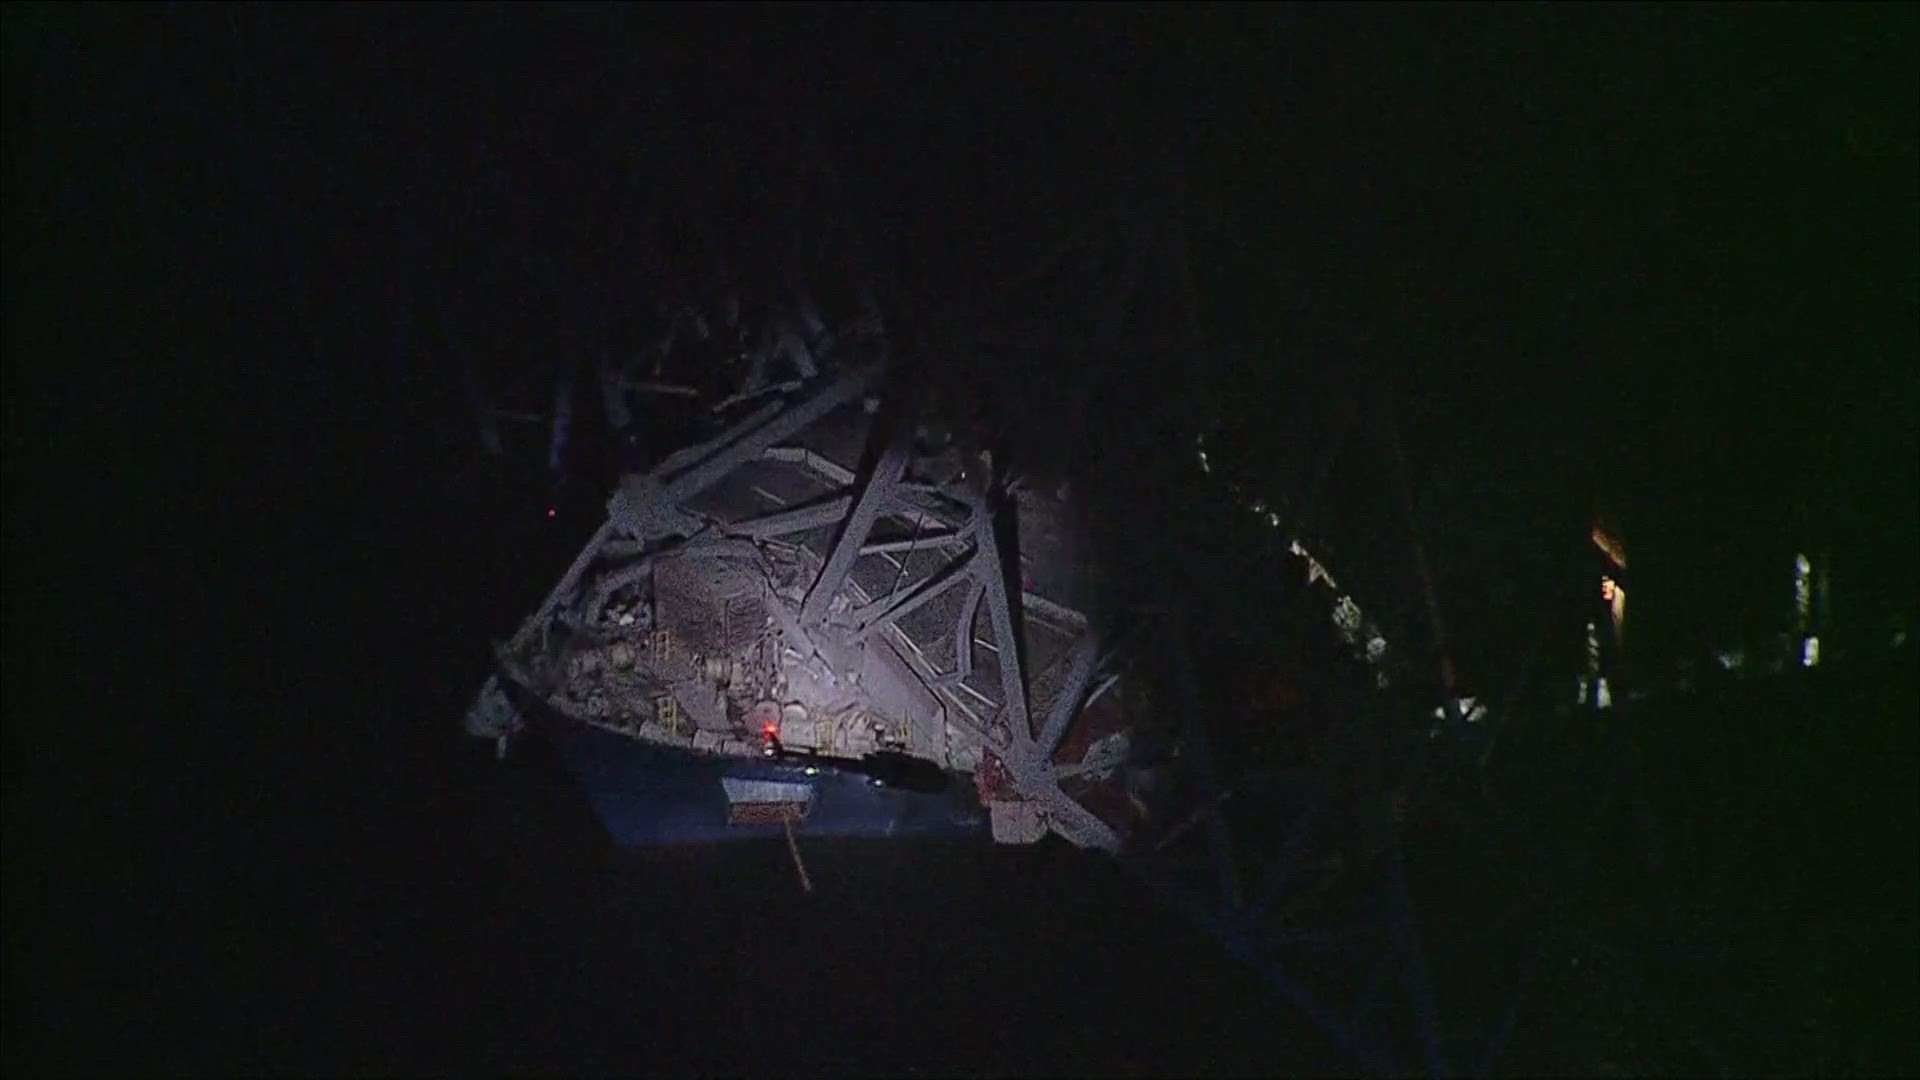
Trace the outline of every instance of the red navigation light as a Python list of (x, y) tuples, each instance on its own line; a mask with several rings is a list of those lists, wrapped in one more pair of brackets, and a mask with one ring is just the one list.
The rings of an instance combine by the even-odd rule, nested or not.
[(763, 727), (763, 731), (766, 737), (773, 738), (776, 734), (777, 729), (775, 723), (771, 722), (766, 722)]
[(551, 519), (555, 517), (557, 512), (556, 508), (550, 506), (546, 511), (546, 517)]

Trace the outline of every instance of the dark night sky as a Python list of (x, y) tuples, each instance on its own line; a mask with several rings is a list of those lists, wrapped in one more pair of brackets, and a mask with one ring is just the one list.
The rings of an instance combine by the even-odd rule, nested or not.
[[(1241, 424), (1280, 430), (1301, 385), (1366, 375), (1394, 388), (1425, 509), (1474, 577), (1507, 562), (1546, 521), (1605, 511), (1676, 581), (1721, 568), (1720, 595), (1754, 574), (1728, 568), (1801, 544), (1834, 547), (1895, 594), (1914, 594), (1916, 271), (1919, 225), (1912, 11), (1897, 6), (964, 6), (895, 4), (708, 8), (566, 6), (14, 9), (7, 19), (9, 416), (17, 449), (56, 448), (47, 465), (10, 454), (13, 489), (74, 501), (56, 469), (88, 458), (151, 468), (142, 430), (190, 414), (189, 431), (302, 431), (288, 454), (330, 443), (311, 468), (357, 472), (367, 403), (380, 395), (381, 322), (396, 284), (418, 281), (492, 320), (487, 336), (543, 357), (563, 346), (567, 305), (604, 294), (641, 234), (691, 236), (684, 209), (705, 204), (710, 228), (750, 237), (808, 132), (832, 154), (867, 262), (896, 307), (970, 294), (1023, 266), (1057, 236), (1187, 225), (1207, 347), (1127, 374), (1139, 386), (1177, 378), (1236, 404)], [(1142, 276), (1137, 311), (1174, 310), (1174, 276), (1163, 266)], [(100, 361), (34, 365), (21, 358), (91, 337)], [(1112, 258), (1081, 273), (1082, 302), (1119, 274)]]
[[(644, 234), (680, 259), (701, 227), (752, 238), (809, 132), (832, 154), (849, 220), (888, 302), (907, 312), (1013, 274), (1060, 237), (1188, 226), (1206, 348), (1161, 351), (1098, 378), (1148, 401), (1175, 384), (1225, 402), (1255, 468), (1283, 483), (1292, 416), (1349, 407), (1309, 389), (1369, 380), (1391, 387), (1448, 597), (1489, 610), (1597, 509), (1620, 520), (1669, 625), (1737, 612), (1797, 544), (1834, 548), (1855, 597), (1911, 606), (1920, 595), (1915, 355), (1920, 355), (1920, 95), (1913, 5), (637, 5), (8, 5), (4, 7), (5, 484), (8, 820), (37, 822), (36, 859), (109, 886), (82, 890), (97, 911), (131, 888), (111, 864), (167, 822), (149, 882), (168, 896), (227, 879), (237, 858), (315, 834), (313, 804), (373, 799), (364, 770), (329, 788), (300, 757), (364, 764), (386, 751), (344, 750), (405, 706), (434, 752), (467, 681), (420, 676), (414, 654), (464, 674), (528, 600), (500, 582), (564, 551), (477, 556), (496, 521), (448, 497), (453, 454), (420, 446), (468, 440), (449, 392), (392, 390), (393, 298), (412, 288), (446, 297), (495, 364), (546, 366), (569, 347), (569, 313), (606, 301)], [(1132, 306), (1150, 326), (1181, 322), (1170, 267), (1151, 267)], [(1111, 255), (1076, 265), (1051, 298), (1072, 309), (1120, 269)], [(1113, 418), (1106, 440), (1190, 422), (1168, 412)], [(9, 826), (9, 890), (66, 900), (12, 870), (24, 842)], [(1065, 362), (1032, 370), (1035, 385), (1092, 382)], [(429, 786), (380, 759), (374, 787)], [(1355, 511), (1384, 497), (1366, 484), (1337, 496)], [(84, 722), (21, 725), (22, 713)]]

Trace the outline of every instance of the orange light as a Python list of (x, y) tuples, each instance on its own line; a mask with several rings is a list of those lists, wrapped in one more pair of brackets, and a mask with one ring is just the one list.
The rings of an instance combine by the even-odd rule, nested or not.
[(1623, 569), (1627, 568), (1627, 560), (1622, 546), (1618, 541), (1599, 526), (1593, 526), (1590, 532), (1591, 541), (1619, 568)]
[(1603, 576), (1601, 594), (1603, 601), (1608, 604), (1612, 623), (1617, 637), (1622, 631), (1624, 620), (1625, 590), (1609, 576)]

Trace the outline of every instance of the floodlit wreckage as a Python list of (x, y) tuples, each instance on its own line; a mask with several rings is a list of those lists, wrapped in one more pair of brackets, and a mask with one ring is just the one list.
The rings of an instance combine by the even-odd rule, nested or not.
[[(937, 387), (914, 385), (890, 352), (872, 291), (831, 271), (768, 274), (787, 283), (743, 304), (724, 272), (677, 289), (638, 283), (621, 294), (660, 295), (654, 323), (621, 341), (626, 313), (568, 341), (599, 340), (597, 373), (611, 439), (631, 453), (604, 519), (536, 609), (498, 647), (494, 671), (463, 720), (504, 752), (519, 734), (537, 730), (575, 774), (607, 831), (620, 844), (699, 842), (786, 834), (804, 888), (811, 889), (794, 836), (967, 834), (1032, 845), (1051, 833), (1080, 848), (1123, 854), (1122, 865), (1304, 1009), (1369, 1072), (1405, 1071), (1386, 1063), (1417, 1051), (1441, 1076), (1440, 1040), (1397, 840), (1399, 825), (1419, 811), (1416, 783), (1445, 735), (1485, 766), (1494, 721), (1513, 711), (1457, 686), (1396, 435), (1391, 454), (1347, 453), (1352, 477), (1333, 470), (1352, 418), (1319, 430), (1313, 415), (1359, 410), (1302, 406), (1279, 461), (1255, 469), (1236, 450), (1230, 410), (1198, 394), (1160, 418), (1174, 425), (1104, 466), (1130, 484), (1163, 481), (1162, 515), (1009, 472), (1004, 440), (1034, 456), (1063, 400), (1091, 395), (1022, 378), (1022, 361), (985, 362), (1071, 343), (1069, 356), (1157, 355), (1163, 327), (1127, 291), (1089, 285), (1109, 324), (972, 310), (986, 300), (915, 311), (914, 340)], [(1580, 701), (1604, 708), (1623, 618), (1625, 554), (1617, 538), (1595, 531), (1607, 564), (1593, 617)], [(1411, 602), (1387, 605), (1388, 632), (1328, 566), (1372, 599), (1395, 593), (1364, 539), (1412, 535), (1433, 653), (1407, 647)], [(556, 492), (584, 364), (563, 360), (550, 419), (548, 466)], [(1391, 514), (1322, 515), (1317, 526), (1302, 509), (1321, 487), (1399, 496)], [(498, 419), (469, 361), (464, 385), (489, 454), (502, 453)], [(1096, 549), (1136, 571), (1123, 591), (1099, 584)], [(1102, 454), (1097, 430), (1064, 423), (1055, 440)], [(983, 387), (1017, 387), (997, 399), (999, 431), (963, 418), (985, 411)], [(1008, 280), (1030, 286), (1060, 255)], [(1029, 288), (1043, 310), (1069, 290)], [(1382, 971), (1405, 973), (1404, 1009)], [(1113, 263), (1152, 263), (1144, 247)]]
[[(1177, 587), (1143, 588), (1131, 604), (1106, 594), (1090, 552), (1114, 549), (1100, 527), (1142, 530), (1138, 518), (1102, 516), (1066, 484), (1009, 475), (995, 437), (888, 369), (885, 334), (855, 325), (837, 338), (802, 305), (757, 331), (735, 312), (686, 314), (627, 372), (600, 373), (615, 437), (672, 413), (628, 400), (652, 392), (698, 402), (698, 432), (656, 460), (634, 461), (607, 501), (606, 516), (538, 607), (497, 650), (497, 667), (465, 714), (466, 732), (501, 744), (533, 728), (560, 753), (614, 841), (634, 846), (786, 835), (803, 888), (812, 889), (795, 837), (960, 834), (1030, 845), (1054, 833), (1077, 847), (1112, 853), (1166, 902), (1196, 917), (1365, 1063), (1377, 1050), (1328, 1008), (1375, 1018), (1374, 993), (1331, 973), (1325, 986), (1302, 988), (1272, 952), (1276, 942), (1352, 939), (1361, 972), (1405, 962), (1408, 922), (1368, 930), (1372, 917), (1405, 910), (1380, 795), (1337, 738), (1304, 753), (1290, 739), (1250, 746), (1244, 736), (1298, 722), (1255, 694), (1233, 700), (1240, 712), (1213, 726)], [(1301, 664), (1331, 663), (1375, 690), (1399, 682), (1409, 660), (1263, 498), (1224, 474), (1232, 453), (1201, 438), (1179, 453), (1200, 490), (1262, 540), (1276, 595), (1337, 649), (1300, 654)], [(1242, 734), (1230, 782), (1222, 782), (1207, 727)], [(561, 460), (572, 397), (565, 380), (555, 398), (549, 463)], [(1475, 700), (1447, 697), (1438, 720), (1456, 727), (1479, 720)], [(703, 392), (674, 382), (669, 360), (707, 376)], [(1306, 723), (1302, 739), (1323, 738), (1326, 725)], [(1418, 1016), (1429, 1016), (1421, 987), (1412, 988)]]
[(676, 451), (646, 473), (626, 477), (608, 504), (608, 516), (543, 603), (499, 652), (500, 672), (484, 686), (465, 723), (471, 735), (503, 739), (537, 723), (564, 749), (614, 834), (633, 840), (671, 840), (774, 823), (820, 834), (988, 829), (1001, 842), (1032, 843), (1051, 829), (1078, 846), (1116, 850), (1125, 831), (1127, 742), (1124, 695), (1074, 592), (1072, 504), (1052, 494), (996, 485), (991, 454), (968, 447), (951, 428), (896, 413), (877, 397), (877, 363), (789, 383), (746, 404), (747, 415), (707, 441)]
[[(498, 649), (498, 665), (464, 718), (468, 734), (506, 742), (532, 726), (562, 751), (615, 839), (648, 844), (792, 830), (817, 835), (983, 832), (1004, 843), (1034, 843), (1052, 831), (1077, 846), (1114, 852), (1168, 823), (1166, 762), (1141, 747), (1179, 745), (1195, 707), (1151, 707), (1145, 681), (1113, 645), (1090, 556), (1095, 527), (1068, 485), (1009, 476), (973, 412), (889, 372), (886, 330), (871, 296), (854, 289), (855, 316), (832, 329), (811, 301), (679, 309), (627, 370), (600, 373), (610, 431), (627, 434), (667, 413), (635, 399), (668, 392), (681, 409), (696, 391), (673, 385), (676, 369), (701, 386), (702, 430), (658, 460), (634, 461), (607, 504), (607, 516), (541, 604)], [(1377, 672), (1384, 671), (1385, 638), (1296, 541), (1294, 566), (1342, 639)], [(550, 466), (561, 459), (573, 397), (565, 380), (555, 398)], [(1277, 528), (1277, 518), (1255, 501), (1256, 517)], [(1196, 479), (1212, 471), (1201, 448)]]
[[(1131, 732), (1146, 720), (1089, 618), (1079, 525), (1070, 492), (999, 483), (991, 453), (971, 447), (963, 428), (897, 411), (881, 399), (878, 363), (795, 380), (741, 403), (747, 414), (710, 438), (672, 453), (646, 473), (627, 476), (609, 502), (607, 517), (542, 604), (499, 651), (500, 672), (483, 687), (465, 722), (469, 734), (503, 740), (536, 723), (566, 752), (613, 834), (633, 842), (668, 842), (787, 826), (817, 834), (905, 834), (988, 829), (999, 842), (1032, 843), (1051, 831), (1082, 847), (1118, 851), (1145, 810), (1152, 773), (1132, 768)], [(1374, 661), (1386, 644), (1344, 594), (1332, 600), (1333, 622)], [(1309, 578), (1332, 586), (1325, 569), (1302, 551)]]

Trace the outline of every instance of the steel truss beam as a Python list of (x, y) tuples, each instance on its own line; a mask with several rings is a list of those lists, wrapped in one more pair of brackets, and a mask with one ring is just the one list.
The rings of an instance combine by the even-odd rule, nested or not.
[(894, 624), (961, 582), (970, 580), (976, 557), (968, 555), (949, 564), (929, 577), (905, 595), (882, 598), (851, 613), (847, 618), (852, 634), (852, 640), (861, 641), (877, 631)]
[(793, 507), (727, 525), (727, 531), (757, 539), (766, 539), (822, 527), (844, 519), (854, 499), (849, 495), (836, 495), (816, 502)]
[(655, 471), (656, 479), (665, 477), (659, 501), (676, 506), (714, 486), (740, 465), (759, 457), (776, 444), (811, 425), (836, 408), (858, 398), (877, 374), (877, 368), (868, 365), (836, 379), (795, 403), (776, 402), (759, 411), (726, 434), (702, 447), (704, 453), (674, 472), (671, 460)]
[(817, 626), (825, 621), (830, 603), (845, 582), (874, 524), (889, 505), (892, 488), (904, 474), (908, 458), (906, 448), (895, 446), (884, 451), (871, 476), (855, 501), (835, 545), (802, 604), (799, 617), (803, 626)]
[(963, 680), (973, 673), (973, 628), (986, 586), (978, 580), (977, 575), (956, 620), (953, 639), (955, 658), (954, 679)]
[(999, 650), (998, 663), (1002, 693), (1002, 718), (1011, 739), (1010, 749), (1017, 757), (1032, 741), (1021, 656), (1022, 651), (1015, 627), (1013, 608), (1006, 585), (1005, 567), (999, 547), (991, 504), (983, 497), (975, 506), (979, 522), (974, 573), (988, 606), (991, 636)]
[[(1110, 827), (1062, 790), (1050, 758), (1083, 706), (1098, 657), (1098, 638), (1087, 632), (1076, 643), (1066, 676), (1036, 737), (1024, 666), (1023, 601), (1055, 625), (1086, 626), (1080, 613), (1009, 588), (995, 524), (995, 501), (983, 493), (931, 493), (905, 483), (911, 451), (903, 445), (888, 446), (865, 482), (850, 490), (732, 524), (712, 523), (685, 508), (685, 502), (719, 483), (744, 464), (770, 457), (797, 463), (846, 486), (854, 479), (844, 468), (807, 449), (778, 445), (864, 393), (877, 371), (870, 366), (827, 383), (796, 399), (773, 400), (714, 439), (671, 455), (644, 477), (630, 478), (609, 502), (609, 516), (540, 608), (522, 625), (509, 647), (521, 650), (576, 596), (596, 559), (639, 557), (640, 562), (603, 571), (586, 598), (588, 621), (616, 591), (643, 578), (659, 556), (764, 540), (843, 521), (842, 529), (800, 604), (773, 597), (769, 606), (790, 641), (809, 655), (831, 642), (858, 647), (883, 631), (902, 636), (900, 621), (958, 585), (968, 588), (953, 630), (955, 677), (971, 675), (973, 627), (983, 600), (989, 612), (987, 635), (998, 658), (1002, 736), (966, 716), (952, 715), (952, 683), (934, 688), (948, 703), (949, 719), (1005, 761), (1019, 795), (1039, 805), (1053, 829), (1077, 845), (1117, 852), (1121, 841)], [(884, 557), (903, 570), (895, 552), (953, 550), (951, 559), (898, 594), (871, 597), (851, 585), (852, 570), (861, 557)], [(911, 537), (874, 541), (870, 535), (881, 517), (901, 517), (922, 531)], [(844, 615), (830, 616), (837, 598), (850, 591), (857, 605)], [(933, 680), (940, 676), (908, 638), (905, 651), (915, 655)], [(676, 533), (695, 538), (663, 547), (659, 538)]]
[(1097, 633), (1087, 632), (1076, 641), (1066, 674), (1051, 705), (1038, 741), (1038, 751), (1050, 757), (1058, 747), (1071, 721), (1080, 712), (1080, 705), (1086, 695), (1098, 655), (1099, 641)]
[(971, 530), (964, 528), (939, 530), (906, 538), (865, 544), (859, 551), (861, 556), (935, 549), (963, 544), (971, 538)]

